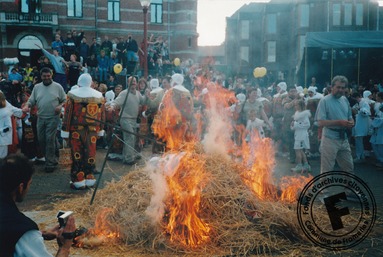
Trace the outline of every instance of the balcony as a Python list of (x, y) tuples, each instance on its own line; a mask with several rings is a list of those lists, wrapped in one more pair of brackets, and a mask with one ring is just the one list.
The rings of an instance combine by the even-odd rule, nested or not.
[(26, 24), (47, 25), (58, 25), (58, 16), (57, 14), (45, 13), (44, 14), (40, 13), (16, 13), (4, 12), (0, 12), (0, 23), (3, 24)]

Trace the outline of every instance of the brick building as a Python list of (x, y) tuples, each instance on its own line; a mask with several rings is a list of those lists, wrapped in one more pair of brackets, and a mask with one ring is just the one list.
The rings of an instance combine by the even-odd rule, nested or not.
[(283, 79), (292, 84), (307, 85), (310, 81), (312, 76), (316, 77), (318, 82), (322, 84), (330, 80), (334, 75), (343, 74), (356, 83), (365, 83), (371, 78), (379, 81), (383, 80), (383, 70), (381, 64), (383, 60), (383, 14), (382, 9), (375, 0), (356, 0), (352, 1), (330, 0), (304, 0), (290, 1), (272, 0), (268, 3), (251, 3), (242, 7), (230, 17), (226, 18), (226, 46), (227, 68), (229, 73), (251, 75), (254, 67), (266, 67), (268, 71), (268, 79), (272, 81)]
[[(67, 32), (74, 29), (78, 32), (84, 31), (89, 45), (94, 37), (103, 39), (104, 35), (108, 35), (110, 40), (120, 36), (126, 38), (129, 32), (139, 44), (143, 38), (143, 11), (139, 0), (122, 1), (118, 0), (55, 0), (51, 1), (33, 0), (1, 0), (0, 5), (0, 41), (1, 45), (0, 52), (0, 59), (18, 57), (21, 63), (29, 62), (34, 63), (36, 58), (40, 53), (35, 43), (39, 44), (46, 49), (50, 49), (56, 29), (60, 29), (64, 39)], [(197, 43), (198, 34), (196, 30), (197, 24), (197, 0), (152, 0), (148, 13), (148, 35), (161, 36), (168, 42), (170, 58), (178, 57), (184, 59), (190, 58), (196, 61), (198, 48)]]

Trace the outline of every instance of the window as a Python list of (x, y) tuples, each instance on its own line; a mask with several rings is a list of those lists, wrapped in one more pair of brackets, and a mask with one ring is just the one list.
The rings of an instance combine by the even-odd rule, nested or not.
[(241, 46), (240, 51), (240, 53), (241, 63), (246, 64), (249, 62), (249, 47), (247, 46)]
[(276, 41), (270, 41), (268, 42), (267, 43), (267, 62), (276, 62)]
[(67, 0), (67, 15), (70, 17), (82, 17), (82, 0)]
[(300, 37), (299, 35), (298, 42), (298, 46), (297, 48), (299, 52), (298, 53), (298, 59), (300, 60), (302, 59), (304, 54), (305, 44), (306, 37), (305, 35), (301, 35)]
[(21, 0), (21, 12), (24, 13), (41, 13), (41, 1), (37, 0)]
[(352, 25), (352, 4), (344, 4), (344, 25), (348, 26)]
[(120, 1), (118, 0), (108, 0), (108, 20), (111, 21), (119, 21), (120, 19)]
[(341, 23), (341, 5), (339, 4), (333, 4), (333, 26), (339, 26), (341, 25), (340, 21)]
[(300, 10), (299, 9), (300, 21), (300, 27), (309, 27), (309, 10), (309, 5), (307, 4), (303, 4), (299, 6)]
[(359, 26), (363, 25), (363, 4), (356, 4), (356, 25)]
[(152, 23), (156, 23), (160, 24), (164, 21), (162, 21), (163, 3), (163, 0), (152, 0), (150, 6), (150, 22)]
[(249, 20), (241, 20), (241, 25), (240, 29), (241, 33), (240, 35), (243, 40), (249, 39), (249, 32), (250, 24)]
[(269, 34), (275, 34), (277, 30), (276, 18), (277, 18), (276, 14), (268, 14), (267, 17), (266, 32)]
[(192, 38), (190, 37), (188, 37), (188, 47), (191, 48), (192, 46)]

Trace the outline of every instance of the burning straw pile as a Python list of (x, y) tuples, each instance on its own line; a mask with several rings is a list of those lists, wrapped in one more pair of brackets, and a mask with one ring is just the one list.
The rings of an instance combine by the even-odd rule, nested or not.
[[(121, 253), (121, 245), (134, 245), (135, 250), (139, 246), (156, 254), (165, 251), (165, 255), (184, 253), (195, 253), (199, 256), (263, 254), (283, 255), (292, 254), (296, 256), (307, 249), (314, 249), (300, 230), (296, 216), (295, 205), (298, 192), (310, 178), (302, 176), (285, 178), (278, 187), (273, 180), (274, 154), (271, 140), (252, 136), (248, 145), (244, 139), (240, 148), (232, 139), (232, 130), (227, 93), (213, 85), (209, 89), (209, 99), (205, 113), (209, 121), (202, 140), (191, 137), (185, 144), (186, 126), (173, 125), (164, 118), (159, 119), (158, 133), (168, 136), (162, 139), (168, 142), (174, 142), (176, 146), (161, 157), (152, 158), (145, 168), (133, 171), (117, 182), (112, 182), (99, 192), (93, 205), (89, 206), (90, 195), (78, 199), (68, 200), (57, 208), (73, 210), (80, 219), (95, 223), (83, 225), (92, 228), (88, 234), (78, 240), (78, 246), (93, 247), (106, 244), (110, 255)], [(162, 114), (169, 112), (169, 117), (182, 117), (181, 108), (170, 108), (162, 110)]]
[[(306, 255), (320, 255), (323, 249), (313, 247), (299, 227), (295, 207), (298, 193), (311, 178), (310, 176), (291, 176), (282, 178), (278, 184), (273, 179), (274, 164), (274, 152), (271, 139), (262, 139), (252, 134), (249, 142), (243, 139), (241, 144), (237, 144), (237, 140), (233, 140), (233, 129), (226, 92), (214, 85), (209, 88), (207, 108), (204, 113), (209, 120), (203, 137), (197, 133), (185, 143), (186, 125), (177, 118), (177, 122), (164, 118), (158, 119), (157, 133), (168, 136), (162, 140), (175, 143), (169, 144), (171, 149), (161, 157), (152, 158), (145, 168), (132, 171), (118, 181), (109, 183), (104, 189), (99, 191), (93, 206), (89, 205), (90, 195), (60, 203), (57, 209), (73, 210), (80, 221), (89, 221), (86, 227), (92, 227), (87, 234), (77, 239), (77, 244), (84, 248), (92, 248), (92, 256), (121, 256), (121, 252), (129, 249), (129, 256), (133, 256), (131, 248), (148, 254), (169, 256), (186, 253), (211, 256), (262, 254), (301, 256)], [(161, 111), (171, 117), (182, 117), (182, 105), (178, 108), (170, 108)], [(189, 95), (178, 99), (192, 99)], [(164, 104), (164, 106), (174, 106), (174, 104)], [(170, 96), (169, 101), (175, 100)]]
[[(79, 240), (80, 247), (93, 247), (103, 244), (108, 244), (108, 252), (114, 252), (110, 242), (129, 245), (141, 246), (154, 252), (164, 250), (169, 253), (192, 252), (209, 255), (221, 255), (259, 253), (288, 254), (297, 249), (312, 248), (300, 231), (296, 218), (295, 205), (283, 203), (279, 201), (265, 201), (256, 196), (243, 181), (242, 175), (244, 166), (218, 155), (207, 155), (197, 151), (192, 151), (165, 155), (150, 163), (148, 167), (130, 172), (119, 181), (109, 183), (104, 189), (99, 191), (95, 203), (89, 207), (89, 195), (79, 199), (72, 199), (60, 204), (59, 208), (73, 210), (81, 220), (88, 220), (94, 224), (83, 224), (89, 227), (94, 227), (89, 235)], [(121, 250), (116, 247), (116, 254)]]

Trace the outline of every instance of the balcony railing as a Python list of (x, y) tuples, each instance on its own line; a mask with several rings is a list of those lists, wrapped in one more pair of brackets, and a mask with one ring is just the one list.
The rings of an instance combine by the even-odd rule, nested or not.
[(57, 14), (41, 13), (16, 13), (4, 12), (0, 12), (0, 23), (27, 24), (37, 24), (54, 25), (58, 25), (58, 16)]

